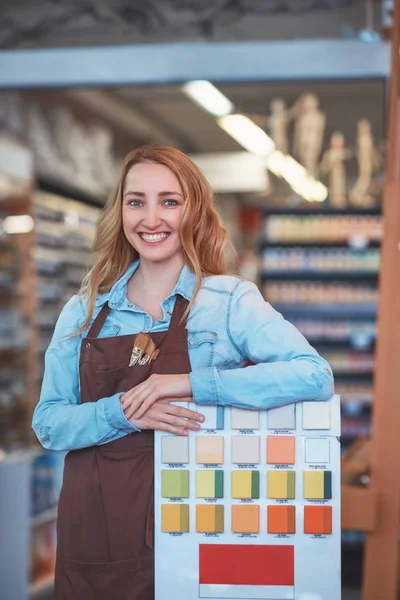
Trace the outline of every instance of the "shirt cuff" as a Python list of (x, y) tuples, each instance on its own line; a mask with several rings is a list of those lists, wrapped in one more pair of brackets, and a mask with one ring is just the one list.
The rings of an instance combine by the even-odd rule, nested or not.
[(216, 368), (211, 367), (195, 370), (190, 373), (190, 378), (193, 398), (195, 403), (201, 405), (219, 405), (216, 381)]
[(105, 399), (104, 406), (104, 414), (106, 419), (110, 426), (115, 429), (131, 432), (137, 431), (138, 433), (140, 430), (133, 426), (125, 417), (120, 399), (123, 393), (117, 393), (110, 397)]

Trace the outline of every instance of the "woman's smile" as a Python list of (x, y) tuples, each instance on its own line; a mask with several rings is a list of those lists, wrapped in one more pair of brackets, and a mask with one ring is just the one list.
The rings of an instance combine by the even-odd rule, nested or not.
[(170, 232), (166, 232), (150, 233), (141, 232), (137, 235), (148, 245), (158, 245), (165, 241), (170, 235)]

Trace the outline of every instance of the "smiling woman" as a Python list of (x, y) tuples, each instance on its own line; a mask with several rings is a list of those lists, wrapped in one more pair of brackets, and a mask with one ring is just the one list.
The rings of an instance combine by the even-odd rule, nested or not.
[(116, 191), (105, 206), (95, 240), (96, 260), (78, 295), (73, 297), (62, 310), (48, 351), (40, 401), (34, 412), (33, 426), (41, 443), (47, 448), (68, 450), (58, 513), (58, 542), (54, 598), (58, 600), (86, 600), (90, 597), (141, 600), (154, 600), (153, 575), (153, 511), (154, 429), (170, 433), (176, 441), (199, 429), (205, 416), (187, 406), (215, 405), (254, 409), (267, 409), (304, 400), (327, 400), (333, 393), (332, 373), (328, 365), (293, 326), (264, 301), (256, 285), (226, 274), (222, 255), (228, 238), (214, 205), (214, 194), (200, 170), (187, 156), (173, 148), (154, 145), (135, 150), (127, 156)]
[(164, 165), (146, 162), (132, 166), (126, 177), (122, 211), (123, 227), (126, 238), (141, 257), (141, 261), (149, 259), (156, 262), (173, 260), (175, 256), (179, 254), (179, 262), (181, 262), (180, 226), (183, 214), (184, 198), (178, 178)]

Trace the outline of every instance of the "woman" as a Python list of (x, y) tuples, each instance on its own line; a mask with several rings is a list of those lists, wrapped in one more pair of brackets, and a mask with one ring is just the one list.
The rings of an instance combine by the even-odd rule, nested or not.
[[(296, 329), (264, 301), (255, 284), (224, 274), (223, 253), (227, 237), (213, 204), (213, 192), (202, 174), (187, 156), (172, 148), (154, 145), (136, 150), (127, 155), (117, 190), (104, 209), (95, 240), (96, 262), (83, 284), (82, 291), (68, 302), (59, 318), (46, 358), (42, 394), (33, 418), (33, 427), (44, 448), (70, 451), (66, 458), (63, 485), (59, 505), (55, 598), (69, 600), (113, 599), (146, 600), (153, 599), (153, 431), (157, 429), (181, 436), (199, 428), (204, 416), (178, 404), (194, 402), (198, 405), (232, 405), (244, 408), (265, 409), (302, 400), (327, 400), (333, 393), (332, 373), (328, 365)], [(150, 360), (137, 340), (153, 343)]]

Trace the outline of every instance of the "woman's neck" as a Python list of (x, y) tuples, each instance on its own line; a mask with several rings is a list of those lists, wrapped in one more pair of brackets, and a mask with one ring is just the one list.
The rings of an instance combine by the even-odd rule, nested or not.
[[(128, 285), (128, 295), (139, 297), (143, 299), (150, 298), (155, 302), (159, 304), (171, 294), (178, 281), (184, 262), (182, 256), (178, 255), (166, 264), (164, 263), (156, 263), (149, 261), (141, 260), (138, 268), (135, 272)], [(129, 294), (129, 287), (131, 291)]]

